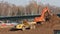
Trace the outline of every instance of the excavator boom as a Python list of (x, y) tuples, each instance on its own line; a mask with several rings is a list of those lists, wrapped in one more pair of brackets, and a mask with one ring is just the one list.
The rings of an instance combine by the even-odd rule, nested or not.
[(40, 22), (45, 21), (45, 18), (47, 14), (51, 14), (48, 8), (49, 7), (45, 7), (42, 11), (41, 16), (39, 17), (35, 17), (34, 21), (36, 22)]

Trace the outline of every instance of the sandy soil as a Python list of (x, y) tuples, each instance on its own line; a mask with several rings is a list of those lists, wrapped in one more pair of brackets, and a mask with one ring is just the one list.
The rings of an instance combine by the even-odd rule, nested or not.
[(12, 28), (8, 28), (0, 29), (0, 34), (46, 34), (44, 33), (49, 34), (45, 31), (48, 31), (48, 28), (38, 25), (39, 26), (35, 28), (37, 29), (32, 29), (28, 30), (30, 29), (24, 31), (20, 30), (9, 30)]
[(60, 18), (55, 16), (51, 18), (50, 19), (50, 20), (46, 22), (45, 21), (43, 25), (36, 25), (36, 29), (33, 29), (29, 30), (29, 29), (24, 31), (18, 30), (11, 30), (11, 28), (5, 28), (1, 29), (0, 27), (0, 34), (50, 34), (54, 31), (52, 31), (53, 29), (51, 28), (55, 25), (53, 24), (57, 24), (60, 23)]

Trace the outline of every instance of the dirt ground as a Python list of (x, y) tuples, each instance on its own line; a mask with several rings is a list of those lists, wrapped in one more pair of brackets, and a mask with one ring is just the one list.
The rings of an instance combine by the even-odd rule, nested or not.
[(29, 30), (29, 29), (24, 31), (20, 30), (9, 30), (12, 28), (8, 28), (0, 29), (0, 34), (46, 34), (44, 33), (48, 34), (49, 33), (45, 31), (49, 31), (48, 28), (40, 26), (39, 24), (37, 28), (36, 26), (36, 29), (33, 29)]
[(30, 29), (29, 31), (29, 29), (24, 31), (18, 30), (11, 30), (11, 28), (5, 28), (1, 29), (0, 27), (0, 34), (53, 34), (53, 26), (56, 24), (60, 24), (60, 18), (56, 16), (52, 17), (54, 16), (52, 16), (49, 21), (43, 23), (45, 24), (41, 25), (36, 25), (36, 28), (34, 29)]

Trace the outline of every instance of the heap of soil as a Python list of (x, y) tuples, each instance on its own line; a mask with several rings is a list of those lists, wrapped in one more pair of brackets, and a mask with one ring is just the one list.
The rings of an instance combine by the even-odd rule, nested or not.
[(51, 28), (56, 24), (60, 24), (60, 17), (55, 14), (54, 14), (48, 18), (50, 19), (44, 22), (44, 27), (48, 27)]
[(50, 17), (48, 21), (44, 22), (44, 24), (40, 25), (36, 25), (36, 29), (27, 30), (23, 31), (19, 30), (10, 31), (11, 28), (6, 28), (0, 29), (0, 34), (52, 34), (52, 29), (55, 24), (60, 24), (60, 18), (56, 15), (54, 15)]

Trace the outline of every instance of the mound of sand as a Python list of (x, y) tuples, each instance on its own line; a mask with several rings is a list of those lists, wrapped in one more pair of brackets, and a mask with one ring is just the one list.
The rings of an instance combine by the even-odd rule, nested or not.
[(40, 25), (36, 25), (36, 29), (28, 30), (24, 31), (18, 30), (14, 31), (16, 30), (13, 31), (10, 31), (11, 28), (8, 28), (0, 29), (0, 34), (52, 34), (52, 29), (51, 28), (56, 24), (60, 24), (60, 18), (56, 15), (52, 15), (54, 16), (50, 16), (49, 20), (45, 22), (43, 23), (45, 24)]

